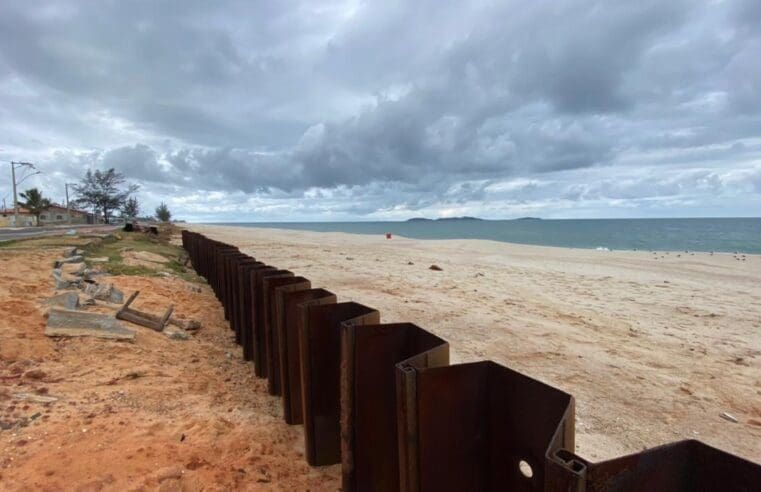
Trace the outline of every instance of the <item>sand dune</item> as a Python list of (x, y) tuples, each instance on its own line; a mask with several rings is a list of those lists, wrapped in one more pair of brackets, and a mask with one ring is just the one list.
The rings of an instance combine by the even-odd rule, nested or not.
[[(697, 253), (608, 252), (517, 245), (477, 240), (429, 241), (344, 234), (194, 225), (191, 229), (236, 245), (264, 262), (290, 269), (337, 293), (340, 299), (361, 302), (380, 310), (384, 321), (413, 321), (451, 342), (453, 363), (491, 359), (563, 389), (577, 397), (577, 452), (595, 461), (680, 439), (695, 438), (755, 461), (761, 461), (761, 267), (761, 256)], [(735, 424), (720, 416), (725, 411), (739, 420)], [(431, 263), (441, 266), (443, 271), (428, 270)]]

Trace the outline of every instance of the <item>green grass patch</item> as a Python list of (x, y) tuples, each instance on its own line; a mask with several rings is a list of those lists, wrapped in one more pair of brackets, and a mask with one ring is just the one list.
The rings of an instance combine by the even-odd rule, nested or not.
[[(199, 282), (202, 280), (191, 269), (184, 266), (180, 260), (185, 258), (186, 254), (181, 247), (170, 244), (167, 237), (160, 237), (138, 232), (132, 233), (120, 232), (112, 239), (87, 249), (85, 260), (89, 267), (96, 268), (113, 275), (125, 275), (156, 276), (163, 272), (168, 272), (190, 282)], [(147, 252), (165, 257), (166, 262), (160, 265), (142, 266), (128, 265), (124, 264), (124, 256), (129, 252)], [(88, 259), (98, 257), (108, 258), (108, 262), (93, 262)]]

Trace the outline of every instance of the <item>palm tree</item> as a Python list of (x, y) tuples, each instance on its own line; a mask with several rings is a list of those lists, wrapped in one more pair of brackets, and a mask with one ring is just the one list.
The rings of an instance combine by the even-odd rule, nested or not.
[(32, 213), (36, 218), (37, 225), (40, 226), (40, 216), (42, 212), (49, 208), (52, 204), (51, 200), (44, 198), (42, 192), (36, 188), (32, 188), (20, 193), (20, 196), (24, 201), (21, 205)]

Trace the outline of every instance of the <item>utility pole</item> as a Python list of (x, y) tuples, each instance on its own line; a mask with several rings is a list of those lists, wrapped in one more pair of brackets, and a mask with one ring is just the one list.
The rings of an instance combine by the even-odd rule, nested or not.
[(15, 175), (15, 164), (12, 160), (10, 163), (11, 165), (12, 175), (13, 193), (14, 215), (14, 227), (18, 227), (18, 212), (17, 191), (17, 187)]
[(68, 189), (69, 183), (65, 183), (66, 199), (67, 219), (68, 224), (70, 225), (71, 223), (71, 217), (70, 206)]
[[(18, 218), (19, 211), (17, 195), (17, 185), (33, 175), (40, 174), (40, 171), (36, 170), (35, 166), (31, 163), (27, 162), (21, 162), (11, 161), (11, 163), (13, 190), (14, 216), (14, 226), (17, 227), (19, 226), (19, 216)], [(18, 183), (16, 180), (16, 172), (15, 174), (16, 167), (25, 167), (37, 171), (23, 177)]]

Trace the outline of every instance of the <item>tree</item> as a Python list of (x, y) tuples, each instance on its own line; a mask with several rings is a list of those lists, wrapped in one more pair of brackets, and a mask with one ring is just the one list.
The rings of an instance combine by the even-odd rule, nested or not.
[(38, 227), (40, 224), (40, 216), (42, 212), (49, 208), (52, 204), (51, 200), (44, 198), (42, 192), (36, 188), (32, 188), (20, 193), (20, 197), (25, 201), (21, 205), (35, 215)]
[(161, 201), (161, 203), (156, 209), (156, 216), (160, 221), (164, 222), (168, 222), (171, 218), (171, 213), (165, 203)]
[(127, 184), (125, 176), (112, 168), (104, 172), (97, 170), (93, 171), (89, 170), (79, 184), (73, 187), (78, 203), (90, 206), (103, 214), (104, 222), (108, 224), (113, 211), (118, 210), (124, 206), (130, 195), (139, 189), (139, 185)]
[(125, 203), (122, 207), (121, 212), (122, 217), (127, 218), (136, 218), (139, 214), (140, 209), (138, 201), (136, 197), (129, 197)]

